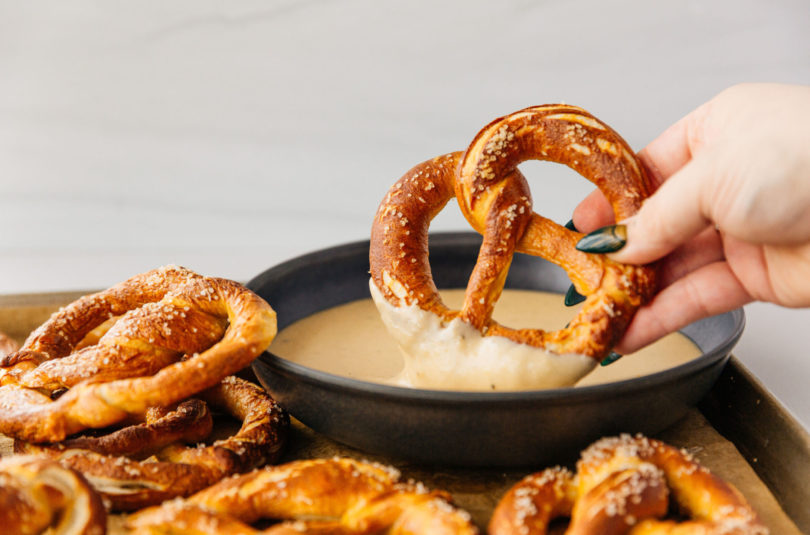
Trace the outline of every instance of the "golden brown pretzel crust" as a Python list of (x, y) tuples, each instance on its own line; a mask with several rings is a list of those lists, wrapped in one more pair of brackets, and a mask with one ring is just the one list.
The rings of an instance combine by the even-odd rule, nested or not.
[(452, 311), (443, 304), (433, 280), (428, 259), (428, 233), (430, 222), (444, 207), (454, 195), (455, 171), (462, 153), (457, 152), (437, 157), (420, 164), (410, 170), (393, 185), (379, 206), (372, 226), (370, 245), (370, 270), (373, 281), (390, 303), (398, 307), (401, 302), (405, 304), (418, 304), (420, 308), (432, 312), (449, 321), (458, 315), (458, 311)]
[[(372, 227), (370, 254), (371, 275), (375, 284), (389, 303), (395, 306), (415, 304), (447, 321), (457, 316), (488, 336), (499, 336), (561, 354), (575, 353), (601, 360), (619, 340), (637, 309), (651, 297), (655, 283), (654, 268), (617, 264), (603, 256), (578, 252), (574, 246), (582, 236), (532, 212), (530, 188), (516, 165), (528, 159), (544, 159), (568, 165), (598, 185), (612, 205), (618, 221), (635, 213), (650, 192), (649, 178), (631, 150), (619, 135), (579, 107), (559, 105), (531, 107), (499, 119), (482, 129), (465, 153), (446, 154), (412, 168), (392, 187), (380, 205)], [(578, 290), (589, 298), (566, 329), (550, 332), (533, 329), (510, 329), (491, 320), (493, 308), (502, 291), (512, 256), (517, 251), (547, 258), (565, 269)], [(484, 237), (467, 289), (464, 305), (458, 313), (445, 308), (433, 284), (427, 253), (428, 228), (431, 220), (454, 195), (464, 214), (473, 227)]]
[[(60, 310), (30, 336), (21, 350), (0, 359), (0, 432), (32, 442), (58, 441), (82, 429), (104, 427), (120, 421), (130, 414), (143, 414), (149, 407), (170, 405), (215, 385), (225, 377), (245, 367), (269, 345), (276, 333), (276, 314), (264, 300), (237, 283), (224, 279), (203, 277), (183, 268), (170, 266), (136, 276), (105, 291), (83, 298)], [(89, 332), (112, 316), (122, 316), (96, 344), (70, 354)], [(53, 401), (50, 394), (69, 386), (69, 390)]]
[[(194, 443), (206, 439), (211, 429), (210, 416), (204, 403), (186, 403), (151, 424), (128, 427), (101, 438), (79, 438), (51, 445), (33, 445), (16, 441), (15, 448), (18, 452), (44, 454), (58, 461), (64, 466), (81, 472), (110, 505), (113, 510), (135, 510), (179, 496), (187, 496), (204, 488), (227, 476), (246, 471), (278, 459), (286, 442), (289, 418), (285, 411), (261, 388), (247, 381), (232, 376), (225, 379), (218, 385), (200, 394), (201, 398), (213, 407), (222, 410), (243, 421), (241, 428), (235, 435), (206, 447), (199, 446), (188, 448), (177, 443), (181, 441)], [(131, 459), (120, 455), (136, 456)]]
[(48, 533), (55, 535), (101, 535), (106, 533), (106, 514), (99, 497), (81, 475), (52, 461), (26, 456), (18, 456), (0, 460), (0, 526), (3, 533), (28, 534)]
[[(658, 441), (641, 436), (623, 435), (599, 440), (584, 451), (577, 465), (576, 479), (566, 469), (551, 469), (529, 476), (509, 490), (499, 503), (492, 517), (489, 528), (490, 535), (541, 535), (546, 533), (549, 521), (558, 516), (571, 516), (571, 522), (565, 534), (572, 535), (655, 534), (676, 533), (686, 535), (766, 535), (768, 531), (742, 496), (733, 486), (712, 474), (683, 451)], [(681, 513), (690, 517), (688, 521), (662, 520), (668, 512), (670, 497)]]
[[(450, 505), (446, 494), (428, 491), (418, 484), (399, 482), (399, 473), (389, 467), (343, 458), (297, 461), (274, 467), (269, 467), (223, 481), (182, 501), (176, 500), (134, 514), (127, 521), (132, 533), (191, 534), (233, 533), (238, 534), (325, 533), (336, 534), (477, 534), (466, 513)], [(247, 525), (263, 519), (279, 519), (284, 521), (260, 532)]]
[(43, 453), (58, 457), (60, 452), (75, 450), (86, 450), (108, 456), (127, 456), (139, 458), (146, 458), (172, 443), (180, 441), (186, 443), (197, 443), (207, 439), (213, 428), (213, 419), (206, 403), (198, 399), (193, 399), (182, 402), (172, 409), (155, 407), (147, 411), (145, 422), (128, 426), (100, 436), (76, 436), (57, 443), (30, 444), (20, 440), (15, 440), (15, 453)]

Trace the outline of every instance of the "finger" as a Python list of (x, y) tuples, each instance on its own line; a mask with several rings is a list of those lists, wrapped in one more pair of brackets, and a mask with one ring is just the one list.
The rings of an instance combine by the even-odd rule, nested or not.
[(693, 155), (693, 143), (695, 125), (700, 122), (696, 119), (702, 115), (702, 107), (698, 109), (674, 123), (637, 154), (647, 170), (655, 189), (692, 159)]
[[(651, 181), (651, 191), (655, 191), (673, 174), (679, 170), (691, 160), (694, 141), (704, 114), (704, 107), (701, 107), (679, 120), (667, 129), (637, 154)], [(587, 196), (575, 209), (572, 219), (577, 229), (581, 232), (587, 233), (615, 222), (612, 208), (601, 191), (597, 189)]]
[(572, 218), (577, 230), (584, 233), (588, 233), (601, 227), (614, 223), (614, 214), (611, 206), (604, 195), (599, 189), (595, 189), (579, 203), (575, 209)]
[(610, 256), (620, 262), (641, 264), (651, 262), (663, 257), (705, 229), (710, 225), (707, 208), (712, 199), (707, 197), (710, 190), (713, 175), (711, 159), (704, 153), (694, 158), (679, 171), (663, 183), (655, 193), (647, 199), (637, 214), (624, 222), (626, 226), (626, 246)]
[(752, 298), (725, 262), (715, 262), (699, 269), (682, 278), (657, 294), (651, 303), (638, 311), (627, 331), (615, 350), (623, 354), (632, 353), (667, 334), (675, 331), (697, 320), (732, 310), (752, 301)]
[(660, 291), (686, 275), (706, 265), (722, 260), (724, 256), (723, 241), (718, 232), (713, 228), (707, 228), (697, 236), (671, 253), (659, 263), (658, 287)]
[(710, 123), (717, 106), (717, 97), (696, 108), (670, 126), (638, 153), (640, 159), (646, 168), (656, 188), (690, 162), (704, 146), (707, 138), (712, 138)]

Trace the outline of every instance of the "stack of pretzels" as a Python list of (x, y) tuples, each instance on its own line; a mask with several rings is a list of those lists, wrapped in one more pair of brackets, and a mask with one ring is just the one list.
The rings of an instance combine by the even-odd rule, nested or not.
[[(134, 510), (175, 497), (190, 495), (229, 475), (244, 472), (278, 459), (285, 444), (289, 417), (261, 387), (234, 376), (267, 348), (276, 333), (276, 314), (266, 302), (242, 286), (226, 279), (204, 277), (178, 266), (167, 266), (132, 278), (105, 291), (86, 296), (57, 311), (19, 347), (0, 356), (0, 432), (15, 439), (14, 452), (52, 461), (25, 465), (29, 472), (57, 473), (54, 465), (82, 474), (80, 481), (91, 486), (111, 510)], [(243, 422), (234, 436), (212, 441), (212, 411), (224, 412)], [(22, 533), (28, 515), (20, 514)]]

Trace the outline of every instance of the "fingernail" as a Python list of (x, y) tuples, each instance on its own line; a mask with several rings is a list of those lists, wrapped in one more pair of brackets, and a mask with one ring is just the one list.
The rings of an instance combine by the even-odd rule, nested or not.
[(622, 224), (616, 224), (603, 227), (592, 232), (581, 238), (576, 245), (576, 249), (588, 253), (609, 253), (617, 251), (624, 247), (627, 241), (626, 226)]
[(612, 351), (600, 362), (600, 366), (607, 366), (615, 362), (620, 359), (623, 355)]
[(572, 231), (577, 232), (578, 232), (577, 228), (576, 228), (572, 219), (571, 219), (564, 225), (565, 227), (566, 228)]
[(584, 301), (587, 298), (578, 292), (573, 284), (572, 284), (567, 291), (565, 296), (564, 303), (567, 306), (573, 306), (578, 304)]

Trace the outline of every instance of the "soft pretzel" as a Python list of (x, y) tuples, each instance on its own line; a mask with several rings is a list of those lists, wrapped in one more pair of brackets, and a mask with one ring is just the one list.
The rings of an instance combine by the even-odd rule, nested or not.
[[(584, 451), (578, 463), (576, 477), (564, 468), (549, 469), (526, 477), (507, 492), (496, 507), (489, 525), (490, 535), (541, 535), (546, 533), (550, 521), (556, 517), (571, 516), (566, 535), (658, 534), (707, 535), (766, 535), (768, 531), (742, 496), (732, 485), (713, 475), (685, 452), (656, 440), (640, 436), (622, 435), (599, 440)], [(690, 519), (680, 522), (664, 518), (670, 510), (670, 500)]]
[[(543, 159), (566, 164), (589, 179), (607, 196), (619, 221), (634, 214), (651, 191), (648, 176), (625, 141), (612, 129), (580, 108), (564, 105), (549, 105), (529, 108), (498, 119), (483, 129), (463, 154), (457, 152), (434, 158), (411, 169), (391, 188), (380, 205), (372, 227), (370, 251), (371, 292), (385, 322), (406, 352), (428, 353), (439, 366), (457, 374), (470, 369), (484, 388), (500, 381), (499, 388), (512, 388), (513, 381), (525, 381), (534, 386), (559, 386), (573, 383), (610, 352), (626, 329), (636, 310), (652, 296), (655, 280), (653, 267), (621, 265), (603, 256), (576, 251), (575, 244), (582, 236), (533, 212), (528, 184), (516, 165), (528, 159)], [(492, 320), (492, 311), (502, 291), (514, 251), (545, 257), (566, 270), (577, 289), (588, 298), (567, 327), (557, 331), (508, 328)], [(444, 305), (433, 282), (428, 261), (428, 225), (454, 195), (471, 225), (484, 237), (461, 310), (450, 310)], [(482, 353), (499, 353), (503, 376), (494, 380), (478, 363), (488, 359), (470, 354), (470, 340), (476, 336), (493, 339), (482, 344)], [(409, 361), (411, 378), (430, 381), (431, 371), (419, 369), (418, 357)], [(431, 352), (429, 346), (454, 340), (465, 354), (456, 360), (437, 356), (455, 353), (459, 347), (444, 347)], [(506, 339), (520, 346), (544, 349), (548, 352), (521, 352), (507, 343), (495, 347), (497, 339)]]
[[(426, 491), (420, 484), (400, 482), (398, 472), (390, 467), (344, 458), (297, 461), (263, 469), (225, 480), (186, 499), (169, 501), (160, 506), (144, 510), (129, 517), (127, 524), (133, 534), (198, 535), (229, 533), (242, 535), (296, 533), (343, 534), (473, 534), (478, 533), (467, 513), (452, 506), (446, 493)], [(261, 532), (248, 525), (263, 519), (275, 519), (283, 521)]]
[(99, 497), (81, 475), (52, 461), (28, 456), (17, 456), (0, 460), (0, 531), (22, 535), (46, 533), (54, 535), (101, 535), (106, 533), (106, 514)]
[[(21, 349), (0, 360), (0, 432), (32, 442), (57, 441), (88, 427), (97, 428), (114, 424), (133, 414), (143, 414), (149, 407), (170, 405), (215, 385), (225, 377), (245, 367), (269, 345), (276, 333), (276, 314), (260, 297), (235, 282), (223, 279), (203, 277), (183, 268), (168, 266), (136, 276), (107, 290), (80, 299), (55, 313), (48, 321), (31, 334)], [(72, 352), (93, 329), (114, 316), (121, 316), (95, 344)]]
[[(15, 442), (17, 452), (46, 454), (64, 466), (80, 471), (109, 504), (113, 510), (135, 510), (179, 496), (187, 496), (212, 484), (226, 476), (247, 471), (279, 458), (286, 440), (289, 418), (286, 413), (264, 390), (248, 381), (231, 376), (223, 380), (220, 384), (200, 394), (201, 398), (214, 408), (226, 411), (243, 422), (239, 431), (233, 436), (206, 447), (202, 445), (188, 448), (175, 442), (202, 442), (211, 430), (210, 414), (200, 402), (182, 404), (179, 408), (148, 424), (124, 428), (111, 435), (98, 438), (84, 437), (50, 445), (35, 445)], [(144, 461), (137, 460), (150, 455)]]

